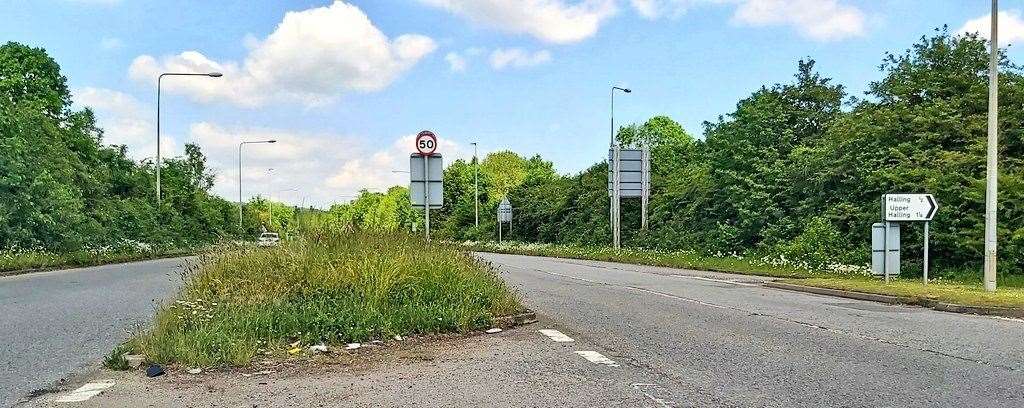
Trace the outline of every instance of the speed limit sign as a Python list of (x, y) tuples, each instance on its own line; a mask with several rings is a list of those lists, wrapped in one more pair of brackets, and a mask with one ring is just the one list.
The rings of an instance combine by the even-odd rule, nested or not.
[(419, 154), (423, 156), (427, 156), (431, 155), (435, 152), (437, 145), (437, 137), (430, 131), (424, 130), (417, 135), (415, 141), (416, 148)]

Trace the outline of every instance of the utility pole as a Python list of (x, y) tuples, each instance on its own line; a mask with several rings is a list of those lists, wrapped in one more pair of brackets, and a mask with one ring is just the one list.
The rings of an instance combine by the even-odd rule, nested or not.
[(989, 93), (987, 147), (987, 158), (985, 232), (984, 267), (984, 286), (986, 291), (991, 292), (996, 291), (997, 267), (997, 205), (998, 183), (998, 55), (998, 0), (992, 0), (989, 72)]

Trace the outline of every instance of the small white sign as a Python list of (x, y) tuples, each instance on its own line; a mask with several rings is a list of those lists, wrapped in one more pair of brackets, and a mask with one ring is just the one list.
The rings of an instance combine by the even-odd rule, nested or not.
[(883, 197), (883, 214), (886, 221), (931, 221), (938, 207), (933, 195), (929, 194), (885, 194)]

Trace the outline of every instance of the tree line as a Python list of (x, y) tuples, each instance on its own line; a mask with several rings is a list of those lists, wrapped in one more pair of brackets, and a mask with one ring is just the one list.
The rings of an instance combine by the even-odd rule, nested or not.
[[(987, 41), (974, 35), (955, 35), (942, 28), (900, 53), (886, 53), (879, 65), (881, 77), (869, 84), (864, 95), (850, 95), (845, 87), (820, 73), (811, 59), (799, 61), (793, 81), (760, 88), (736, 104), (735, 111), (704, 124), (702, 137), (696, 139), (669, 117), (657, 116), (643, 123), (619, 128), (616, 138), (625, 146), (649, 145), (653, 156), (649, 230), (641, 231), (639, 199), (623, 199), (623, 243), (630, 246), (667, 250), (697, 250), (712, 254), (779, 253), (816, 264), (868, 262), (871, 224), (880, 221), (880, 197), (886, 193), (933, 193), (941, 206), (932, 224), (932, 260), (946, 270), (977, 271), (983, 252), (988, 75)], [(445, 170), (445, 208), (435, 217), (438, 233), (452, 239), (494, 239), (496, 204), (507, 195), (515, 210), (512, 238), (524, 241), (606, 246), (610, 241), (606, 162), (598, 163), (575, 175), (561, 176), (541, 157), (524, 158), (510, 152), (493, 153), (480, 163), (481, 227), (473, 227), (473, 162), (456, 161)], [(1000, 59), (1000, 162), (999, 228), (1001, 271), (1024, 273), (1024, 125), (1024, 83), (1020, 68), (1003, 54)], [(917, 266), (922, 248), (922, 226), (917, 223), (903, 225), (903, 259)]]

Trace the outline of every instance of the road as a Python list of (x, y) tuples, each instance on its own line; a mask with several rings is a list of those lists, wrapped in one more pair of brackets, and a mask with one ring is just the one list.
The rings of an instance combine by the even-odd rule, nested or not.
[(154, 300), (171, 297), (180, 283), (178, 271), (183, 258), (176, 258), (114, 265), (34, 273), (0, 278), (0, 308), (4, 316), (0, 320), (0, 407), (10, 406), (31, 392), (50, 387), (61, 380), (95, 367), (109, 351), (127, 337), (127, 331), (151, 320), (154, 310)]
[[(767, 278), (596, 262), (480, 253), (541, 317), (541, 322), (501, 333), (417, 344), (391, 344), (325, 357), (340, 359), (332, 364), (283, 364), (261, 375), (262, 367), (206, 372), (198, 376), (176, 371), (155, 380), (137, 373), (95, 372), (87, 381), (114, 380), (112, 388), (78, 406), (321, 406), (333, 404), (355, 407), (404, 406), (432, 407), (465, 406), (812, 407), (1024, 407), (1024, 321), (955, 314), (771, 289), (759, 285)], [(92, 329), (85, 325), (53, 332), (52, 324), (34, 331), (30, 319), (18, 328), (57, 337)], [(160, 279), (158, 272), (121, 287), (149, 286)], [(29, 406), (65, 406), (51, 399), (37, 398)], [(31, 366), (16, 366), (16, 373), (34, 373)], [(51, 319), (49, 314), (37, 312), (35, 320)], [(136, 319), (148, 314), (146, 309), (134, 311)], [(29, 314), (44, 304), (23, 307)], [(117, 322), (106, 320), (106, 335)], [(62, 388), (64, 393), (82, 382)]]
[(480, 255), (501, 269), (505, 279), (518, 288), (530, 306), (554, 318), (584, 340), (596, 344), (610, 359), (643, 372), (634, 382), (657, 384), (665, 397), (680, 406), (794, 407), (806, 406), (909, 407), (963, 406), (1024, 407), (1024, 321), (955, 314), (771, 289), (743, 282), (758, 280), (744, 277), (595, 262), (490, 254)]

